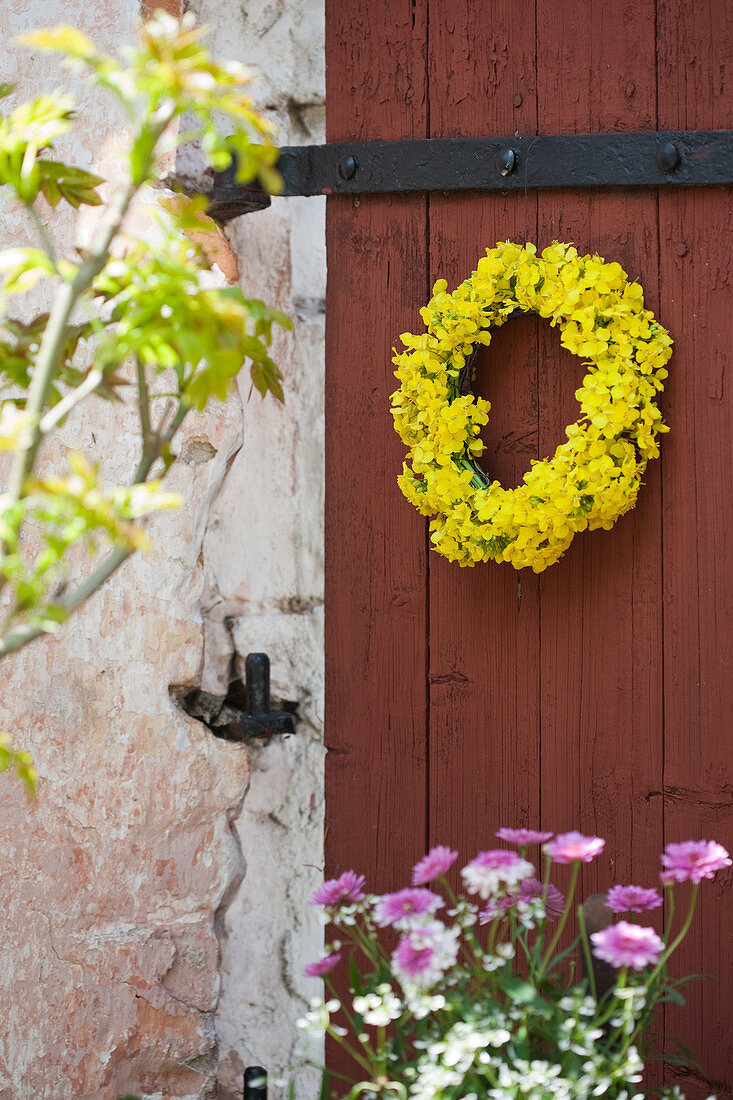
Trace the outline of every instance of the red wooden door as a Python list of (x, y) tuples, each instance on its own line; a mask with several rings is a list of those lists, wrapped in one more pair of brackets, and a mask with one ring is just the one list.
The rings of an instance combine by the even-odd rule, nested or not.
[[(329, 874), (352, 866), (367, 873), (374, 890), (403, 884), (413, 862), (433, 843), (453, 844), (469, 859), (502, 824), (585, 831), (607, 838), (605, 856), (583, 870), (585, 894), (618, 882), (655, 883), (664, 842), (711, 837), (733, 848), (733, 776), (728, 729), (733, 711), (733, 607), (729, 579), (733, 572), (733, 388), (724, 372), (733, 336), (727, 232), (731, 211), (731, 191), (723, 188), (677, 192), (638, 191), (335, 197), (328, 202), (326, 603), (327, 671), (327, 862)], [(672, 432), (662, 440), (662, 459), (650, 465), (637, 507), (610, 531), (578, 535), (564, 558), (539, 577), (494, 562), (463, 570), (428, 551), (426, 524), (400, 495), (396, 480), (405, 451), (392, 429), (388, 397), (395, 387), (390, 351), (401, 331), (420, 331), (418, 310), (439, 276), (453, 286), (470, 274), (485, 247), (507, 239), (545, 245), (558, 238), (617, 261), (644, 286), (646, 301), (676, 340), (663, 407)], [(733, 127), (733, 14), (724, 0), (537, 0), (531, 5), (508, 0), (332, 0), (327, 6), (328, 140), (724, 128)], [(518, 483), (531, 458), (551, 454), (578, 410), (573, 396), (583, 369), (544, 321), (527, 316), (504, 326), (478, 364), (477, 387), (494, 405), (485, 438), (487, 465), (505, 486)], [(690, 988), (687, 1008), (669, 1017), (668, 1031), (686, 1040), (713, 1078), (713, 1089), (693, 1076), (681, 1082), (688, 1096), (731, 1095), (733, 1068), (731, 873), (704, 888), (696, 935), (689, 938), (679, 970), (719, 974), (723, 981)]]

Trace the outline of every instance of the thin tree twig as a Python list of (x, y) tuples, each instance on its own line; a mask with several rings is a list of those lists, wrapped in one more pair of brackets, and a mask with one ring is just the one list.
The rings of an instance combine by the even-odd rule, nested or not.
[[(68, 616), (90, 598), (116, 571), (135, 551), (126, 547), (117, 547), (111, 551), (76, 589), (60, 601), (58, 607)], [(132, 484), (140, 484), (146, 481), (153, 465), (161, 455), (164, 447), (170, 444), (183, 421), (190, 410), (188, 406), (180, 405), (171, 423), (161, 438), (158, 432), (151, 432), (150, 438), (157, 441), (157, 446), (143, 451), (140, 462), (132, 479)], [(19, 649), (44, 633), (48, 633), (40, 623), (37, 622), (22, 624), (11, 630), (0, 641), (0, 659)]]
[(143, 443), (143, 452), (147, 448), (151, 435), (150, 408), (149, 391), (145, 374), (144, 366), (139, 357), (136, 357), (136, 366), (138, 386), (138, 404)]
[[(43, 413), (61, 356), (67, 323), (76, 304), (90, 287), (108, 259), (111, 245), (118, 233), (135, 195), (147, 178), (158, 142), (175, 116), (175, 105), (159, 108), (148, 128), (149, 151), (136, 175), (113, 196), (99, 225), (91, 248), (71, 281), (62, 283), (57, 289), (36, 360), (25, 409), (31, 420), (27, 441), (16, 449), (6, 501), (9, 505), (22, 499), (26, 482), (34, 467), (38, 451), (45, 432), (61, 418), (56, 410), (45, 418)], [(72, 610), (87, 598), (122, 562), (129, 553), (117, 549), (92, 574), (87, 583), (99, 576), (91, 591), (84, 595), (84, 584), (75, 595), (81, 594), (79, 601), (68, 607), (62, 602), (64, 610)], [(8, 633), (0, 643), (0, 657), (21, 647), (43, 632), (42, 628), (26, 624)], [(52, 243), (33, 204), (27, 204), (50, 259), (56, 265)], [(78, 402), (73, 398), (67, 405), (66, 412)], [(152, 463), (152, 458), (144, 475), (136, 480), (144, 480)], [(5, 545), (0, 542), (0, 557), (5, 553)], [(86, 397), (95, 387), (87, 385)], [(89, 376), (82, 385), (89, 384)], [(0, 588), (5, 581), (0, 577)], [(143, 464), (148, 460), (143, 454)]]
[(42, 436), (40, 422), (57, 367), (63, 343), (66, 325), (76, 302), (88, 289), (107, 261), (111, 244), (118, 233), (132, 201), (145, 179), (158, 141), (174, 117), (175, 108), (171, 106), (165, 111), (160, 109), (149, 133), (150, 151), (141, 168), (140, 173), (114, 195), (98, 228), (95, 240), (71, 282), (65, 282), (58, 288), (39, 350), (28, 395), (26, 410), (32, 419), (28, 442), (17, 450), (7, 498), (12, 502), (21, 499), (25, 482), (33, 467)]
[(57, 258), (55, 249), (52, 241), (47, 229), (36, 208), (35, 203), (29, 202), (25, 205), (30, 214), (39, 237), (49, 259), (57, 270)]
[(169, 427), (163, 435), (163, 441), (166, 445), (171, 443), (186, 416), (190, 410), (190, 406), (185, 406), (181, 403)]
[(40, 422), (41, 435), (45, 435), (60, 423), (60, 421), (88, 396), (96, 390), (103, 380), (104, 376), (102, 371), (95, 369), (90, 371), (84, 381), (43, 416)]
[(57, 292), (39, 350), (27, 399), (26, 410), (31, 419), (28, 442), (17, 450), (8, 493), (10, 502), (21, 499), (24, 484), (32, 469), (42, 437), (41, 418), (55, 374), (65, 335), (65, 329), (76, 301), (89, 287), (106, 262), (110, 244), (118, 231), (138, 187), (131, 182), (113, 198), (94, 245), (87, 258), (81, 265), (72, 281), (62, 283)]

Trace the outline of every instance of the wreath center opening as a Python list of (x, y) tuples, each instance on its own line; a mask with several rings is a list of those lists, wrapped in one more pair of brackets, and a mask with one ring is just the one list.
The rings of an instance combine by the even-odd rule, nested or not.
[(488, 423), (482, 426), (479, 436), (485, 448), (479, 462), (487, 474), (499, 481), (504, 488), (513, 489), (520, 485), (532, 462), (552, 454), (567, 424), (577, 417), (575, 393), (584, 372), (577, 358), (561, 345), (559, 331), (534, 314), (521, 314), (517, 312), (503, 326), (492, 331), (492, 341), (489, 347), (477, 344), (471, 392), (491, 403)]

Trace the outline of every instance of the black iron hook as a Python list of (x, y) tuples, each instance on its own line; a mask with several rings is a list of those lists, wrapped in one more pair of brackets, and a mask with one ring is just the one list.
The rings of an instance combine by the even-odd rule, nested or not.
[(261, 739), (266, 740), (275, 735), (291, 735), (295, 733), (295, 717), (287, 711), (271, 709), (270, 692), (270, 660), (266, 653), (249, 653), (245, 661), (245, 684), (248, 709), (229, 725), (229, 736), (235, 740)]

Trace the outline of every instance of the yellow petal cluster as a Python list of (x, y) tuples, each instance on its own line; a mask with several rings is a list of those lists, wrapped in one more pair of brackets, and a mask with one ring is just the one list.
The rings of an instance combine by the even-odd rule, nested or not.
[[(647, 461), (658, 456), (657, 436), (666, 429), (656, 402), (666, 379), (672, 339), (644, 305), (642, 286), (630, 280), (618, 263), (607, 263), (598, 255), (580, 257), (574, 245), (555, 242), (538, 255), (535, 245), (506, 242), (488, 250), (470, 277), (449, 294), (445, 280), (436, 281), (430, 301), (420, 312), (427, 332), (400, 336), (406, 350), (393, 358), (400, 387), (391, 397), (395, 428), (409, 450), (399, 483), (403, 493), (431, 522), (431, 539), (437, 552), (464, 566), (491, 559), (540, 572), (560, 558), (577, 531), (611, 528), (616, 520), (634, 506)], [(533, 462), (518, 488), (509, 491), (483, 473), (477, 460), (484, 448), (478, 435), (488, 420), (490, 403), (465, 390), (475, 346), (491, 342), (491, 329), (503, 324), (517, 310), (537, 313), (559, 327), (563, 346), (583, 359), (587, 372), (576, 394), (582, 412), (551, 459)]]

